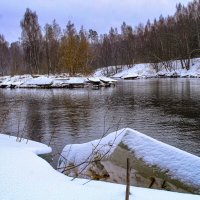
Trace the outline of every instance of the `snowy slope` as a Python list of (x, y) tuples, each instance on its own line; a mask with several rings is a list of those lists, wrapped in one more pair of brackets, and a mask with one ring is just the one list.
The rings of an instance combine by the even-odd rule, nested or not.
[[(1, 143), (0, 148), (0, 197), (1, 200), (51, 200), (89, 200), (87, 199), (96, 200), (100, 200), (104, 199), (109, 200), (120, 200), (125, 198), (125, 185), (107, 183), (94, 181), (87, 183), (89, 181), (82, 179), (76, 179), (73, 181), (68, 177), (56, 171), (44, 160), (33, 153), (36, 152), (41, 151), (41, 145), (43, 146), (45, 151), (46, 147), (42, 145), (42, 144), (38, 146), (38, 143), (31, 142), (26, 145), (34, 147), (33, 152), (28, 148), (24, 148), (24, 144), (16, 146), (14, 142), (17, 138), (9, 138), (6, 136), (1, 135), (0, 139)], [(200, 196), (187, 194), (176, 193), (154, 190), (133, 187), (129, 190), (131, 191), (130, 200), (180, 200), (200, 200)]]
[(0, 146), (1, 150), (3, 148), (5, 149), (9, 147), (10, 148), (15, 148), (16, 150), (19, 149), (23, 149), (23, 150), (32, 152), (38, 155), (45, 154), (47, 154), (51, 152), (52, 151), (51, 147), (48, 147), (47, 145), (37, 142), (21, 138), (17, 138), (13, 136), (5, 135), (0, 133)]
[[(145, 78), (156, 77), (160, 75), (164, 75), (168, 77), (172, 76), (176, 74), (181, 77), (200, 77), (200, 58), (196, 58), (191, 60), (191, 65), (190, 70), (183, 69), (182, 70), (180, 61), (174, 61), (171, 63), (172, 67), (170, 70), (165, 68), (161, 63), (159, 64), (158, 71), (156, 71), (151, 63), (148, 63), (136, 64), (131, 67), (123, 66), (124, 67), (116, 66), (111, 66), (107, 68), (98, 69), (94, 74), (94, 76), (98, 76), (105, 75), (106, 72), (109, 71), (113, 78), (120, 78), (127, 77), (138, 76), (138, 78)], [(117, 68), (115, 67), (120, 68), (120, 72), (116, 73), (114, 69)]]

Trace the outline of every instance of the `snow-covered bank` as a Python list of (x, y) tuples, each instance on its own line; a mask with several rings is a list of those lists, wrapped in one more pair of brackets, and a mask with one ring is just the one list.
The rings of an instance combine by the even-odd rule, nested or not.
[(52, 149), (46, 145), (41, 143), (25, 139), (18, 137), (20, 138), (17, 138), (14, 136), (5, 135), (0, 133), (0, 148), (2, 149), (11, 148), (15, 148), (17, 150), (19, 149), (32, 152), (38, 155), (51, 153)]
[[(70, 200), (74, 199), (81, 200), (100, 200), (104, 199), (109, 200), (120, 200), (125, 198), (125, 187), (124, 185), (101, 182), (93, 181), (87, 183), (88, 181), (84, 179), (76, 179), (73, 181), (68, 177), (61, 174), (55, 170), (44, 160), (36, 155), (34, 154), (37, 152), (41, 152), (43, 146), (43, 150), (47, 153), (45, 145), (44, 146), (30, 141), (26, 144), (27, 146), (32, 145), (32, 148), (24, 148), (25, 143), (21, 145), (19, 144), (15, 145), (16, 138), (10, 138), (7, 136), (1, 135), (0, 139), (1, 143), (0, 148), (0, 200), (47, 200), (64, 200), (68, 199)], [(130, 192), (131, 190), (130, 200), (181, 200), (200, 200), (200, 196), (195, 195), (185, 194), (140, 188), (135, 187), (131, 187)]]
[(97, 70), (93, 75), (93, 77), (71, 77), (67, 74), (49, 75), (51, 76), (45, 75), (37, 75), (31, 76), (30, 74), (26, 75), (4, 76), (0, 76), (0, 88), (66, 88), (81, 87), (88, 86), (88, 83), (92, 83), (96, 85), (97, 83), (102, 86), (107, 86), (116, 82), (115, 78), (116, 79), (125, 79), (148, 78), (166, 77), (177, 78), (179, 77), (184, 78), (200, 78), (200, 58), (196, 58), (191, 60), (191, 65), (189, 70), (182, 69), (181, 62), (177, 60), (175, 61), (170, 61), (169, 67), (161, 63), (157, 64), (157, 65), (150, 63), (137, 64), (130, 66), (110, 66), (105, 68), (101, 68)]
[[(200, 158), (176, 148), (156, 140), (134, 130), (127, 128), (110, 134), (102, 139), (93, 141), (88, 143), (68, 145), (64, 148), (58, 163), (58, 168), (65, 173), (71, 176), (89, 177), (91, 178), (98, 175), (103, 178), (113, 176), (116, 181), (117, 173), (114, 169), (118, 167), (118, 165), (121, 166), (120, 171), (126, 168), (126, 158), (130, 157), (133, 169), (131, 178), (133, 179), (132, 184), (139, 186), (147, 187), (150, 183), (149, 177), (153, 177), (155, 180), (154, 188), (164, 188), (174, 191), (188, 191), (196, 193), (200, 193)], [(114, 162), (116, 165), (112, 165), (106, 161)], [(125, 175), (121, 179), (121, 180), (125, 179)]]
[(88, 86), (88, 84), (94, 80), (98, 79), (99, 84), (101, 84), (101, 86), (105, 86), (107, 83), (111, 84), (116, 82), (116, 80), (110, 78), (104, 77), (98, 77), (93, 78), (89, 77), (71, 77), (59, 75), (53, 75), (49, 76), (45, 75), (37, 75), (37, 77), (33, 77), (30, 75), (25, 75), (17, 76), (19, 75), (15, 76), (8, 76), (0, 77), (0, 88), (72, 88)]
[[(140, 64), (136, 64), (131, 67), (123, 66), (111, 66), (107, 68), (98, 69), (95, 73), (94, 76), (98, 76), (107, 75), (108, 72), (110, 77), (117, 78), (127, 79), (142, 78), (163, 77), (181, 77), (185, 78), (186, 77), (199, 78), (200, 76), (200, 58), (196, 58), (191, 60), (191, 66), (189, 70), (183, 69), (181, 67), (181, 62), (179, 61), (175, 61), (171, 62), (170, 67), (171, 68), (166, 68), (161, 62), (156, 68), (153, 64), (149, 63)], [(116, 72), (116, 67), (118, 70), (117, 74)]]

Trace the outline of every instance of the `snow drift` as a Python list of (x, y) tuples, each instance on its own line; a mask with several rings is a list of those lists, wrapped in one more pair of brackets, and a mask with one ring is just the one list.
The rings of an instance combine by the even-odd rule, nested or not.
[[(20, 200), (63, 200), (70, 199), (89, 200), (87, 199), (96, 200), (100, 200), (104, 199), (111, 200), (120, 200), (125, 198), (125, 187), (124, 185), (101, 182), (93, 181), (88, 183), (88, 180), (82, 179), (76, 179), (72, 182), (70, 177), (65, 176), (55, 170), (44, 160), (36, 155), (36, 153), (48, 153), (51, 149), (45, 145), (40, 143), (24, 139), (19, 142), (16, 137), (0, 134), (0, 200), (9, 200), (13, 199)], [(175, 193), (155, 190), (147, 190), (149, 189), (131, 187), (130, 190), (131, 193), (130, 200), (160, 200), (161, 196), (163, 200), (200, 200), (200, 197), (196, 195)]]

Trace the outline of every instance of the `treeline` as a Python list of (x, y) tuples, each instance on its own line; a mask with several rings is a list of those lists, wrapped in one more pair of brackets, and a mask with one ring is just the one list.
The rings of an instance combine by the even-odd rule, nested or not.
[(182, 67), (188, 70), (191, 65), (190, 59), (194, 57), (200, 56), (200, 0), (195, 0), (186, 6), (179, 4), (176, 7), (175, 15), (166, 17), (161, 16), (152, 22), (148, 20), (145, 26), (141, 24), (134, 28), (124, 22), (121, 26), (120, 32), (117, 28), (111, 28), (108, 34), (103, 34), (99, 35), (96, 31), (91, 29), (87, 31), (82, 27), (78, 31), (72, 22), (68, 22), (65, 29), (63, 31), (55, 20), (50, 24), (46, 24), (43, 30), (39, 24), (37, 14), (29, 9), (27, 9), (20, 23), (22, 30), (20, 41), (14, 42), (9, 45), (3, 35), (0, 35), (0, 73), (3, 74), (46, 73), (60, 73), (65, 72), (71, 75), (82, 74), (89, 74), (93, 70), (100, 67), (117, 66), (112, 69), (117, 72), (120, 66), (126, 65), (131, 66), (137, 63), (152, 63), (152, 65), (157, 71), (161, 63), (166, 69), (171, 70), (173, 66), (172, 60), (180, 60)]

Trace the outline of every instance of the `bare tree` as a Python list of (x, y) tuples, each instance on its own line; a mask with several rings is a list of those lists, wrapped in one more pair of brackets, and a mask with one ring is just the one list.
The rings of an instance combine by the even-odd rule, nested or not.
[(50, 72), (53, 73), (57, 72), (59, 67), (59, 49), (61, 33), (61, 30), (59, 26), (56, 22), (54, 19), (52, 24), (46, 24), (44, 28), (45, 33), (44, 37), (45, 51), (46, 58), (45, 63), (47, 66), (47, 73), (49, 74)]
[(23, 50), (19, 42), (13, 42), (12, 44), (11, 42), (10, 49), (10, 57), (11, 57), (10, 61), (11, 73), (14, 74), (21, 74), (25, 73), (24, 63), (23, 56)]
[(9, 51), (8, 43), (5, 39), (3, 35), (0, 34), (0, 75), (4, 75), (4, 74), (8, 73), (9, 69), (8, 70), (9, 64), (9, 60), (10, 56)]
[(25, 58), (27, 64), (29, 68), (31, 73), (38, 73), (40, 72), (41, 56), (41, 44), (42, 36), (40, 27), (38, 21), (38, 17), (36, 13), (37, 12), (33, 12), (28, 8), (27, 8), (23, 19), (22, 19), (20, 24), (22, 29), (21, 39), (22, 41), (22, 45), (24, 50)]

